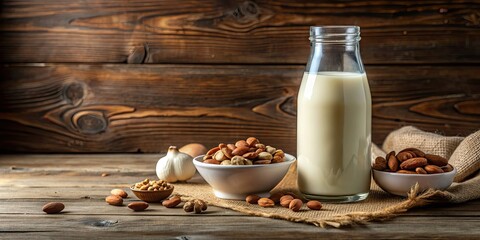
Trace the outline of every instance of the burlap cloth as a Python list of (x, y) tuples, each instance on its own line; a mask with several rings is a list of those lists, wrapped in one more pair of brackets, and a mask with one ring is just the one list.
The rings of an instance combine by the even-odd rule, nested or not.
[[(413, 187), (407, 198), (390, 195), (382, 190), (372, 181), (370, 196), (364, 201), (355, 203), (339, 204), (323, 203), (323, 208), (319, 211), (308, 210), (305, 205), (298, 213), (277, 205), (273, 208), (263, 208), (256, 205), (247, 204), (245, 201), (220, 199), (215, 197), (210, 186), (202, 181), (196, 181), (185, 183), (175, 184), (175, 192), (185, 199), (199, 198), (205, 200), (208, 204), (225, 208), (252, 215), (312, 224), (322, 227), (330, 226), (337, 227), (374, 221), (382, 221), (393, 217), (412, 208), (440, 202), (445, 203), (459, 203), (480, 198), (480, 176), (479, 172), (480, 166), (480, 130), (467, 137), (448, 137), (422, 131), (413, 127), (404, 127), (391, 133), (386, 139), (383, 145), (383, 150), (376, 146), (372, 146), (372, 159), (379, 155), (383, 155), (387, 152), (393, 150), (397, 151), (409, 147), (416, 147), (423, 151), (440, 155), (449, 158), (449, 163), (456, 167), (458, 172), (454, 183), (445, 191), (434, 190), (430, 189), (424, 192), (419, 192), (418, 188)], [(296, 168), (294, 164), (290, 169), (286, 176), (272, 192), (291, 192), (298, 193), (296, 186)]]

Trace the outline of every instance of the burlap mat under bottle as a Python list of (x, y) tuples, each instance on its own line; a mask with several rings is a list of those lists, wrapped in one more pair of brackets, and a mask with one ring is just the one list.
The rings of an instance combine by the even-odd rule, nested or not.
[[(263, 208), (256, 205), (247, 204), (245, 201), (223, 200), (215, 197), (210, 186), (204, 182), (199, 181), (179, 184), (175, 184), (175, 193), (182, 195), (184, 199), (195, 198), (203, 199), (211, 205), (222, 207), (251, 215), (281, 219), (312, 224), (322, 227), (330, 226), (339, 227), (359, 223), (385, 220), (393, 217), (412, 208), (440, 202), (458, 203), (480, 198), (480, 176), (479, 172), (480, 166), (480, 130), (467, 137), (447, 137), (422, 131), (412, 127), (404, 127), (391, 133), (384, 142), (383, 149), (387, 152), (393, 150), (397, 151), (409, 147), (415, 147), (426, 152), (440, 155), (449, 158), (449, 163), (456, 167), (458, 172), (454, 183), (446, 191), (430, 190), (420, 193), (417, 188), (412, 188), (408, 198), (391, 195), (382, 190), (372, 181), (370, 194), (367, 200), (358, 203), (338, 204), (323, 203), (323, 208), (319, 211), (308, 210), (305, 205), (300, 212), (294, 212), (278, 205), (273, 208)], [(292, 166), (284, 179), (272, 192), (292, 192), (297, 193), (296, 184), (296, 166)], [(380, 155), (385, 156), (385, 152), (375, 146), (372, 149), (372, 159)]]

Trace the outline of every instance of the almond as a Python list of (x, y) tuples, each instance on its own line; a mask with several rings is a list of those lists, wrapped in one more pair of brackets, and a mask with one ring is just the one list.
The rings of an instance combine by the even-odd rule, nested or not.
[(120, 189), (114, 189), (109, 192), (113, 195), (116, 195), (122, 197), (120, 198), (124, 198), (128, 197), (128, 195), (124, 190)]
[(273, 161), (269, 160), (258, 160), (252, 163), (255, 165), (265, 164), (269, 164)]
[(214, 159), (207, 159), (203, 161), (205, 163), (214, 164), (218, 164), (222, 163)]
[(175, 196), (163, 201), (162, 204), (164, 206), (168, 208), (173, 208), (177, 206), (177, 205), (181, 203), (181, 198), (177, 196)]
[(415, 157), (424, 157), (425, 155), (426, 154), (422, 151), (416, 148), (407, 148), (399, 152), (409, 151), (415, 154)]
[(273, 207), (275, 205), (274, 201), (268, 198), (260, 198), (258, 201), (258, 205), (262, 207)]
[(257, 158), (258, 154), (255, 152), (248, 152), (242, 155), (244, 158), (250, 159), (253, 159)]
[(145, 202), (133, 202), (127, 205), (127, 206), (134, 211), (142, 211), (148, 208), (149, 206), (149, 204)]
[(278, 192), (273, 194), (268, 198), (270, 199), (276, 204), (280, 202), (281, 197), (285, 195), (285, 194), (281, 192)]
[(295, 199), (292, 195), (286, 194), (287, 195), (283, 195), (280, 199), (279, 201), (281, 202), (282, 201), (287, 200), (291, 200)]
[(48, 214), (56, 214), (61, 212), (65, 207), (63, 203), (57, 202), (52, 202), (45, 204), (41, 210)]
[(290, 203), (293, 199), (293, 198), (291, 199), (286, 199), (280, 200), (280, 204), (282, 207), (289, 208)]
[(322, 204), (319, 201), (313, 200), (307, 202), (307, 207), (312, 210), (319, 210), (322, 208)]
[(257, 138), (253, 137), (250, 137), (246, 139), (246, 143), (251, 147), (255, 147), (255, 145), (259, 143), (259, 140)]
[(232, 149), (232, 151), (236, 149), (235, 145), (233, 144), (227, 144), (227, 146), (231, 151)]
[(415, 170), (416, 173), (421, 174), (427, 174), (427, 173), (424, 168), (420, 167), (417, 167)]
[(293, 199), (292, 201), (291, 199), (291, 203), (290, 201), (289, 207), (292, 211), (297, 212), (300, 210), (303, 204), (302, 200), (298, 199)]
[(260, 197), (256, 195), (252, 194), (253, 195), (248, 195), (246, 198), (246, 202), (250, 204), (257, 204), (259, 199), (260, 199)]
[(406, 170), (399, 170), (395, 173), (410, 174), (418, 174), (414, 171)]
[(211, 149), (205, 154), (209, 156), (212, 156), (219, 150), (221, 149), (219, 147), (215, 147)]
[(262, 152), (258, 153), (258, 159), (261, 160), (271, 160), (273, 157), (270, 153), (266, 152)]
[(397, 157), (397, 158), (400, 162), (404, 162), (406, 160), (416, 157), (416, 155), (412, 152), (409, 151), (406, 151), (398, 153), (396, 157)]
[(427, 165), (428, 163), (426, 158), (420, 157), (415, 157), (417, 158), (412, 158), (405, 161), (400, 164), (400, 168), (410, 170), (415, 169), (418, 167), (422, 167)]
[(428, 160), (428, 164), (433, 165), (439, 166), (440, 167), (444, 166), (448, 164), (448, 160), (447, 159), (437, 155), (429, 154), (425, 154), (425, 158)]
[(387, 161), (388, 161), (388, 165), (389, 169), (393, 171), (397, 171), (399, 166), (399, 164), (397, 158), (395, 156), (395, 151), (391, 151), (393, 152), (388, 153), (386, 157)]
[(227, 159), (226, 155), (221, 151), (218, 151), (214, 154), (213, 159), (214, 159), (221, 162), (222, 161)]
[(105, 200), (108, 204), (116, 206), (120, 206), (123, 205), (123, 200), (120, 196), (116, 195), (113, 195), (106, 197)]
[(249, 148), (245, 146), (238, 146), (240, 147), (236, 147), (232, 152), (233, 155), (240, 155), (240, 156), (248, 152)]
[(376, 158), (373, 165), (372, 166), (373, 169), (381, 171), (386, 169), (387, 165), (387, 163), (386, 159), (380, 156)]
[(451, 164), (447, 164), (447, 165), (441, 167), (444, 172), (449, 172), (453, 171), (453, 166)]
[(236, 147), (240, 147), (241, 146), (249, 148), (249, 144), (247, 144), (245, 140), (240, 140), (236, 142), (235, 145)]
[(445, 172), (438, 166), (434, 165), (427, 165), (423, 168), (430, 174), (434, 174), (441, 173)]
[(232, 155), (232, 150), (225, 146), (226, 147), (221, 148), (222, 153), (229, 159), (230, 159), (235, 155)]
[(272, 163), (277, 163), (284, 162), (284, 160), (285, 158), (281, 156), (274, 156), (272, 160)]
[(293, 199), (296, 199), (291, 195), (288, 194), (283, 196), (280, 199), (280, 205), (284, 207), (288, 208), (290, 203)]

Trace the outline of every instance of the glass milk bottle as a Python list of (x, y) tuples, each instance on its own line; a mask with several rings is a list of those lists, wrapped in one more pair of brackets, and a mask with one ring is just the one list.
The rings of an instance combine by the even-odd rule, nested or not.
[(371, 97), (367, 79), (359, 52), (360, 28), (356, 26), (321, 26), (310, 28), (311, 51), (298, 94), (297, 126), (298, 186), (306, 198), (337, 202), (351, 202), (363, 200), (369, 195), (370, 183), (371, 112)]

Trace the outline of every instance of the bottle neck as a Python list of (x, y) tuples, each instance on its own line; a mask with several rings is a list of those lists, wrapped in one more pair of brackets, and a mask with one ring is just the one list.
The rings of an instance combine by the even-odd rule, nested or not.
[(360, 34), (359, 27), (351, 26), (332, 26), (330, 27), (311, 27), (310, 34), (311, 48), (309, 60), (307, 64), (306, 71), (310, 73), (327, 72), (341, 72), (364, 73), (364, 70), (360, 55), (359, 46)]

